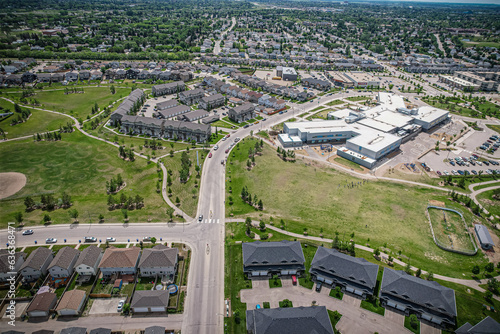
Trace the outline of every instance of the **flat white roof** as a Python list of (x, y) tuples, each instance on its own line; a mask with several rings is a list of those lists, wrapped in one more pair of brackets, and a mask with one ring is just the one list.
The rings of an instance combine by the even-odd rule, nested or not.
[(418, 109), (418, 114), (412, 117), (421, 120), (425, 122), (431, 123), (435, 120), (436, 120), (445, 115), (449, 114), (449, 111), (437, 108), (430, 106), (423, 106), (419, 108)]
[(411, 122), (412, 122), (413, 118), (409, 116), (400, 113), (388, 111), (384, 111), (379, 114), (379, 116), (375, 117), (376, 120), (385, 123), (390, 124), (396, 127), (402, 127), (406, 125)]
[(292, 122), (285, 122), (286, 126), (290, 129), (297, 129), (302, 132), (329, 132), (343, 130), (351, 130), (352, 127), (341, 120), (322, 120), (320, 121), (314, 121)]
[(329, 117), (330, 115), (336, 118), (342, 119), (350, 115), (350, 113), (354, 110), (352, 110), (348, 108), (344, 108), (336, 111), (330, 111), (328, 114)]
[(384, 104), (387, 109), (390, 109), (395, 111), (397, 108), (405, 108), (406, 106), (402, 97), (401, 96), (390, 93), (384, 92), (379, 92), (378, 95), (378, 101), (383, 104)]
[(373, 118), (365, 118), (358, 121), (356, 123), (361, 124), (374, 129), (384, 132), (388, 132), (393, 131), (396, 127), (390, 124), (385, 123), (377, 120)]
[(386, 147), (396, 143), (400, 141), (400, 137), (391, 134), (385, 133), (380, 132), (363, 126), (353, 126), (356, 132), (360, 133), (360, 135), (349, 139), (349, 143), (358, 146), (377, 152), (381, 150)]
[(283, 143), (302, 143), (302, 140), (297, 136), (291, 136), (285, 133), (278, 135), (280, 139)]

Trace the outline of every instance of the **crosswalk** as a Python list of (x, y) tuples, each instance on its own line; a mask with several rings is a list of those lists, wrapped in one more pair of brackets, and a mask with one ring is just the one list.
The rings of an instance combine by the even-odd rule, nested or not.
[(202, 221), (197, 221), (197, 223), (214, 224), (218, 224), (220, 223), (220, 219), (205, 219)]

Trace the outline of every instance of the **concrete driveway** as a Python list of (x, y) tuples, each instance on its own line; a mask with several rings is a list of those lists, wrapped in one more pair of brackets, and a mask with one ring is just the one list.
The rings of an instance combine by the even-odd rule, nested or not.
[(404, 328), (404, 323), (401, 318), (396, 318), (396, 323), (393, 318), (388, 318), (363, 309), (359, 307), (361, 301), (356, 298), (344, 295), (344, 300), (339, 300), (328, 295), (329, 289), (324, 289), (319, 293), (312, 289), (307, 289), (300, 286), (295, 286), (291, 287), (287, 287), (268, 289), (245, 289), (240, 291), (241, 301), (247, 304), (247, 309), (255, 308), (255, 305), (264, 301), (269, 301), (272, 308), (277, 307), (279, 302), (285, 299), (291, 300), (294, 307), (301, 306), (311, 306), (314, 300), (316, 305), (325, 306), (328, 310), (337, 311), (342, 314), (342, 318), (337, 325), (337, 329), (346, 334), (371, 333), (376, 332), (393, 334), (412, 333)]
[(400, 314), (386, 309), (385, 314), (385, 318), (393, 322), (402, 324), (404, 327), (404, 316)]
[(117, 307), (120, 300), (123, 300), (127, 298), (123, 297), (115, 297), (113, 298), (98, 298), (94, 299), (91, 309), (89, 312), (90, 315), (103, 314), (114, 314), (118, 315), (121, 313), (117, 312)]
[(256, 278), (257, 279), (252, 279), (252, 288), (261, 290), (264, 289), (269, 289), (269, 281), (268, 279)]
[(438, 329), (427, 324), (421, 322), (420, 325), (420, 333), (423, 334), (438, 334), (442, 332)]
[[(15, 316), (16, 318), (20, 318), (23, 313), (28, 306), (29, 304), (29, 302), (16, 302), (15, 307)], [(6, 311), (9, 304), (6, 303), (6, 304), (2, 309), (0, 314), (2, 315), (2, 319), (9, 319), (7, 316)]]

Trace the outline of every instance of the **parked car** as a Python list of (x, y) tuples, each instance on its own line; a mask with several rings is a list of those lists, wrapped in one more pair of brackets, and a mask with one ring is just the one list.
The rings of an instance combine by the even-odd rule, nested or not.
[(296, 275), (292, 275), (292, 283), (293, 285), (297, 285), (297, 279)]
[(118, 304), (117, 311), (117, 312), (121, 312), (125, 303), (125, 300), (120, 300)]
[(23, 231), (22, 235), (31, 235), (35, 232), (31, 229)]
[(97, 240), (97, 238), (95, 237), (85, 237), (84, 240), (86, 242), (96, 242)]
[(56, 243), (57, 241), (57, 239), (55, 238), (47, 238), (46, 241), (46, 243)]
[(212, 153), (210, 152), (208, 156), (208, 158), (211, 158), (212, 157)]
[(203, 219), (203, 215), (200, 215), (198, 219), (199, 222), (200, 220), (200, 223)]
[(228, 152), (229, 152), (229, 148), (225, 150), (226, 155)]
[(317, 282), (316, 287), (316, 292), (320, 292), (322, 284), (321, 282)]
[(116, 238), (112, 237), (107, 237), (106, 240), (108, 242), (115, 242), (116, 240)]
[(216, 145), (213, 147), (214, 151), (215, 151), (219, 148), (218, 145)]
[(143, 237), (143, 241), (146, 242), (150, 242), (152, 238), (153, 237), (148, 236), (147, 237)]

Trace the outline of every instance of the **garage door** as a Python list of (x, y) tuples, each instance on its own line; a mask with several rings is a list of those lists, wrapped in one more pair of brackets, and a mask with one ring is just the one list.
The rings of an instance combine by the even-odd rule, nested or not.
[(289, 273), (290, 275), (294, 275), (297, 274), (297, 270), (290, 270)]
[(354, 293), (355, 294), (359, 296), (362, 296), (363, 295), (363, 291), (357, 290), (355, 288)]
[(58, 311), (59, 314), (64, 316), (65, 315), (74, 315), (76, 314), (74, 310), (62, 310)]
[(136, 313), (144, 313), (149, 312), (149, 309), (146, 307), (137, 307), (133, 309), (133, 312)]
[(47, 316), (47, 313), (43, 311), (32, 311), (34, 312), (30, 312), (29, 315), (31, 317), (42, 317)]
[(346, 291), (350, 293), (353, 293), (354, 291), (354, 289), (350, 287), (346, 287)]
[(266, 271), (260, 271), (259, 274), (260, 272), (260, 276), (267, 276), (268, 272)]
[(318, 275), (316, 279), (318, 280), (316, 281), (322, 282), (326, 281), (325, 280), (323, 277), (319, 276)]
[(258, 271), (254, 271), (253, 273), (252, 271), (252, 276), (259, 276), (259, 272)]
[(325, 278), (324, 283), (328, 285), (332, 285), (333, 283), (333, 281), (328, 279), (326, 279)]
[(151, 312), (163, 312), (167, 311), (165, 309), (165, 307), (151, 307)]
[(282, 270), (281, 273), (281, 275), (288, 275), (289, 273), (289, 271), (287, 270)]

